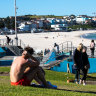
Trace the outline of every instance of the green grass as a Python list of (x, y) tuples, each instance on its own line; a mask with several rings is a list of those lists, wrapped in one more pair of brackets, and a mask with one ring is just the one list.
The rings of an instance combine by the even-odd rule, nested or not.
[[(85, 85), (87, 86), (80, 85), (73, 83), (69, 83), (65, 82), (67, 81), (67, 76), (70, 79), (74, 79), (74, 74), (69, 74), (62, 72), (57, 72), (48, 70), (44, 70), (46, 71), (46, 77), (47, 81), (49, 81), (53, 84), (57, 85), (58, 87), (58, 89), (50, 89), (40, 88), (32, 87), (16, 86), (11, 86), (10, 83), (10, 77), (8, 76), (0, 76), (0, 96), (96, 96), (96, 85)], [(2, 70), (4, 72), (9, 72), (10, 68), (11, 67), (0, 67), (0, 71)], [(88, 74), (88, 76), (94, 77), (96, 76), (96, 74)], [(93, 79), (93, 78), (87, 78), (89, 79)], [(95, 80), (95, 78), (94, 79)]]
[(28, 16), (27, 14), (27, 17), (34, 18), (38, 18), (36, 19), (40, 18), (38, 19), (43, 18), (57, 18), (62, 19), (64, 17), (62, 16), (49, 15), (32, 15)]
[(0, 67), (0, 72), (9, 72), (10, 71), (10, 67)]

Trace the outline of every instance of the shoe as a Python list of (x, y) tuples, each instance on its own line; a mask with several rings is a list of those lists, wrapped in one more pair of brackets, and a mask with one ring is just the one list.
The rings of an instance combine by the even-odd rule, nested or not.
[(82, 84), (82, 80), (80, 78), (79, 84)]
[(45, 88), (45, 86), (43, 84), (39, 85), (41, 84), (38, 85), (34, 83), (31, 84), (32, 87), (36, 87)]
[(83, 83), (84, 87), (86, 84), (87, 83)]
[(49, 88), (57, 89), (57, 86), (56, 85), (52, 85), (51, 82), (47, 81), (47, 83), (49, 86)]
[(79, 84), (77, 81), (74, 83)]
[(75, 79), (74, 83), (79, 84), (79, 83), (77, 79)]
[(86, 85), (85, 81), (83, 79), (83, 85)]

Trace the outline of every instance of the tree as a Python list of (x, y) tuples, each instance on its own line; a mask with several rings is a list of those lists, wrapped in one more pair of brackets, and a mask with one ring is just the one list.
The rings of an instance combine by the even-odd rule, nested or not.
[(10, 29), (16, 30), (15, 29), (15, 18), (12, 18), (10, 21)]
[(77, 17), (73, 14), (72, 13), (69, 17), (72, 19), (76, 18)]
[(5, 21), (5, 28), (6, 26), (9, 30), (10, 28), (10, 19), (8, 15), (7, 19), (6, 17), (4, 23)]
[(5, 27), (7, 27), (9, 29), (15, 29), (15, 18), (13, 16), (12, 18), (8, 17), (6, 19), (5, 17), (4, 24), (5, 22)]
[(5, 27), (4, 24), (3, 20), (0, 20), (0, 28), (4, 28)]

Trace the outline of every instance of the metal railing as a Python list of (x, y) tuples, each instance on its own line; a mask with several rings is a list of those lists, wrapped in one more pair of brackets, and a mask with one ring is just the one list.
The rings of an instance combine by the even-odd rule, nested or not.
[[(70, 52), (72, 55), (75, 48), (72, 43), (71, 41), (66, 41), (68, 42), (64, 42), (58, 45), (59, 47), (59, 52), (57, 52), (57, 54), (60, 53), (65, 53)], [(52, 48), (55, 49), (56, 49), (56, 47)]]
[(23, 49), (19, 49), (17, 46), (13, 46), (9, 45), (11, 46), (7, 46), (15, 55), (20, 56), (22, 53)]
[[(18, 46), (16, 46), (16, 39), (11, 40), (8, 46), (7, 41), (6, 39), (0, 39), (0, 44), (1, 46), (5, 46), (9, 48), (15, 55), (21, 55), (22, 52), (25, 47), (25, 45), (22, 40), (18, 39)], [(17, 47), (20, 46), (21, 48), (21, 49)]]
[(70, 41), (66, 41), (68, 42), (64, 42), (60, 44), (59, 45), (59, 51), (62, 52), (63, 51), (64, 52), (68, 52), (72, 50), (73, 46), (72, 42)]
[[(20, 39), (18, 39), (18, 46), (22, 46), (20, 47), (24, 49), (25, 47), (25, 46), (24, 42)], [(0, 45), (7, 45), (7, 40), (5, 39), (0, 39)], [(10, 45), (16, 46), (16, 39), (14, 39), (10, 41), (9, 44)]]
[(7, 40), (5, 39), (0, 39), (0, 45), (7, 45)]

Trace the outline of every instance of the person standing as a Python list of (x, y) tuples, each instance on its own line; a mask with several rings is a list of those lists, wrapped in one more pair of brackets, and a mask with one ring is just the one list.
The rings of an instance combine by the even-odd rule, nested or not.
[(54, 43), (54, 48), (55, 48), (57, 53), (59, 53), (59, 45), (56, 43)]
[(90, 48), (91, 52), (91, 56), (93, 59), (94, 56), (95, 44), (94, 40), (91, 40)]
[(11, 40), (6, 34), (7, 42), (8, 46)]
[(83, 83), (83, 85), (86, 85), (86, 78), (88, 70), (90, 67), (90, 66), (87, 53), (86, 54), (87, 47), (83, 46), (82, 53), (82, 57), (83, 65), (81, 71), (82, 69), (83, 76), (80, 81), (79, 84)]
[(80, 74), (80, 70), (82, 67), (83, 62), (82, 61), (82, 52), (83, 44), (81, 42), (75, 50), (74, 51), (73, 56), (74, 66), (73, 64), (73, 69), (75, 69), (75, 81), (78, 85), (79, 84)]

